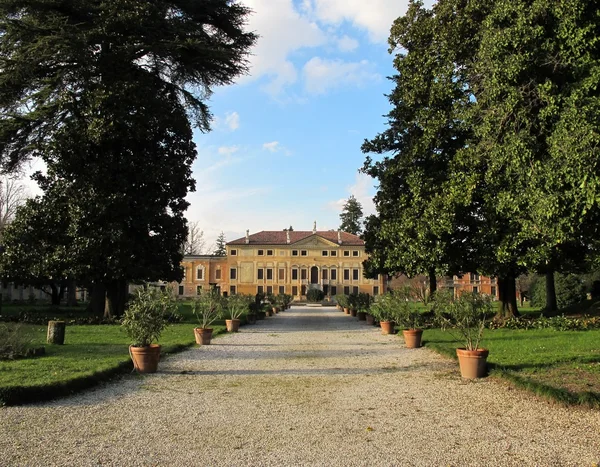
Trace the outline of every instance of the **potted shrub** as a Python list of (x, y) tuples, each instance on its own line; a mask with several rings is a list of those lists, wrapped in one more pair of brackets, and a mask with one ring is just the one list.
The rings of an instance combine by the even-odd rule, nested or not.
[(213, 329), (209, 327), (221, 316), (222, 308), (222, 298), (217, 291), (212, 290), (203, 293), (194, 299), (192, 303), (192, 311), (199, 321), (200, 327), (193, 328), (197, 344), (202, 345), (209, 345), (211, 341)]
[(279, 311), (283, 311), (282, 312), (287, 309), (286, 299), (284, 294), (278, 294), (276, 298), (277, 308), (278, 306)]
[(348, 306), (350, 313), (351, 317), (356, 317), (357, 315), (358, 299), (358, 294), (351, 293), (348, 297)]
[(423, 319), (422, 314), (418, 309), (413, 301), (411, 301), (412, 295), (409, 287), (405, 287), (392, 292), (396, 301), (396, 305), (394, 308), (394, 319), (396, 323), (403, 328), (403, 332), (406, 348), (419, 348), (421, 345)]
[(128, 305), (122, 321), (122, 325), (132, 342), (129, 349), (135, 370), (140, 373), (152, 373), (157, 371), (160, 354), (160, 345), (152, 343), (159, 339), (161, 333), (168, 324), (166, 317), (167, 313), (177, 313), (177, 304), (169, 291), (163, 292), (158, 289), (151, 288), (137, 290), (134, 297)]
[(394, 316), (396, 304), (396, 298), (389, 292), (379, 296), (371, 306), (370, 308), (370, 312), (380, 323), (382, 334), (394, 334), (395, 330)]
[[(279, 304), (277, 296), (276, 296), (272, 294), (267, 294), (266, 299), (268, 303), (269, 303), (273, 314), (279, 313), (278, 312), (278, 304)], [(271, 316), (268, 314), (267, 312), (267, 316)]]
[(314, 288), (307, 291), (307, 301), (310, 303), (317, 303), (322, 302), (325, 297), (324, 293), (322, 290)]
[(372, 297), (367, 293), (362, 292), (358, 294), (357, 303), (357, 317), (359, 321), (366, 321), (366, 316), (372, 302)]
[(346, 314), (350, 314), (348, 306), (349, 305), (348, 296), (349, 295), (342, 294), (338, 294), (340, 295), (336, 295), (336, 300), (337, 302), (340, 306), (342, 310)]
[(234, 294), (226, 299), (226, 307), (229, 318), (225, 320), (227, 332), (238, 332), (240, 324), (240, 318), (244, 312), (249, 311), (249, 306), (254, 301), (252, 297), (241, 294)]
[(458, 298), (454, 298), (451, 292), (436, 292), (434, 309), (437, 319), (443, 330), (449, 331), (456, 340), (461, 340), (465, 347), (456, 349), (462, 377), (471, 379), (486, 376), (488, 350), (480, 347), (486, 321), (495, 315), (490, 296), (469, 292), (463, 292)]

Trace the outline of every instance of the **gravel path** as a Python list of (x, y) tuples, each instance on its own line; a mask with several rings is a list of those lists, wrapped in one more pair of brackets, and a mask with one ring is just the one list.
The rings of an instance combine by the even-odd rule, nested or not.
[(128, 376), (94, 391), (49, 403), (0, 409), (0, 466), (9, 465), (171, 465), (175, 466), (214, 465), (438, 465), (593, 466), (600, 461), (600, 411), (554, 406), (495, 381), (464, 382), (458, 377), (457, 364), (426, 349), (406, 350), (399, 336), (383, 336), (377, 329), (333, 309), (296, 307), (252, 326), (245, 326), (240, 333), (215, 339), (212, 345), (186, 351), (161, 362), (159, 373), (145, 377)]

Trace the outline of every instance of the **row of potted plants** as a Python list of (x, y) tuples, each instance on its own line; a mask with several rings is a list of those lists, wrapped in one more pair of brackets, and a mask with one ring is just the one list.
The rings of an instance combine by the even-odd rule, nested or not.
[(365, 313), (365, 319), (370, 325), (378, 320), (382, 334), (394, 334), (396, 326), (402, 327), (406, 348), (417, 348), (421, 346), (423, 330), (427, 326), (438, 326), (451, 333), (455, 340), (463, 342), (464, 347), (456, 349), (462, 376), (466, 378), (477, 378), (485, 375), (488, 349), (479, 348), (486, 323), (494, 314), (491, 300), (489, 296), (476, 293), (463, 293), (456, 298), (450, 291), (438, 291), (433, 301), (427, 300), (426, 308), (430, 308), (430, 312), (424, 312), (415, 303), (413, 290), (407, 287), (387, 292), (373, 301), (366, 293), (336, 296), (338, 306), (347, 313), (362, 319), (361, 313)]

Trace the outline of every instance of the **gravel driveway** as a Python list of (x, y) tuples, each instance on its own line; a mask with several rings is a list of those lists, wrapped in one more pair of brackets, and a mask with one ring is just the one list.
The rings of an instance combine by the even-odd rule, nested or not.
[(210, 346), (195, 348), (162, 361), (158, 374), (142, 377), (132, 375), (80, 395), (48, 403), (0, 409), (0, 465), (171, 465), (175, 466), (214, 465), (374, 465), (593, 466), (600, 461), (600, 411), (554, 406), (493, 380), (467, 382), (458, 377), (457, 364), (426, 349), (404, 349), (402, 337), (381, 335), (379, 330), (331, 308), (294, 307), (284, 313), (241, 329), (240, 333), (217, 338)]

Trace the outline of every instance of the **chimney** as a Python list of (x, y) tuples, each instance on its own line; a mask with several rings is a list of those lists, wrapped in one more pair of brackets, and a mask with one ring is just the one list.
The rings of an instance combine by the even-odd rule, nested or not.
[(337, 233), (338, 235), (338, 244), (342, 245), (340, 244), (342, 244), (341, 235), (341, 231), (339, 228)]
[(290, 244), (290, 238), (289, 231), (286, 230), (286, 243), (289, 244)]
[(250, 229), (246, 230), (246, 234), (245, 243), (248, 244), (249, 244), (249, 230)]

